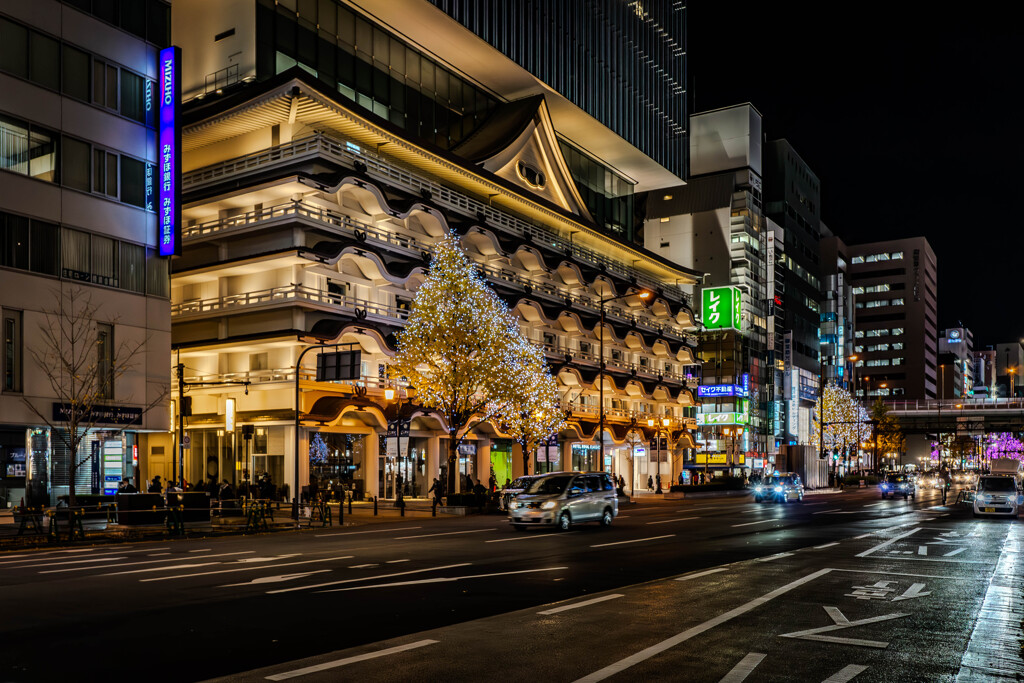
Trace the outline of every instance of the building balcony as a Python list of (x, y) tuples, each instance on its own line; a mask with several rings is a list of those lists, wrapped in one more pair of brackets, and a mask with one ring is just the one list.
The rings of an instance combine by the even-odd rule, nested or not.
[(527, 243), (542, 242), (572, 255), (580, 260), (636, 283), (640, 286), (663, 290), (667, 297), (692, 309), (693, 305), (691, 296), (608, 256), (563, 239), (555, 232), (507, 214), (462, 193), (425, 178), (357, 146), (319, 132), (313, 135), (181, 174), (182, 192), (187, 193), (209, 188), (228, 180), (238, 182), (246, 176), (300, 163), (328, 159), (344, 167), (353, 168), (358, 164), (366, 167), (366, 174), (390, 185), (401, 188), (419, 197), (429, 193), (431, 203), (456, 214), (482, 217), (490, 224), (520, 237)]
[(393, 324), (397, 322), (402, 323), (408, 318), (409, 310), (392, 305), (382, 304), (350, 296), (343, 296), (300, 285), (291, 284), (284, 286), (218, 297), (171, 303), (171, 318), (177, 321), (201, 317), (210, 317), (238, 312), (249, 312), (254, 310), (299, 304), (323, 310), (334, 311), (340, 309), (370, 320), (378, 319)]

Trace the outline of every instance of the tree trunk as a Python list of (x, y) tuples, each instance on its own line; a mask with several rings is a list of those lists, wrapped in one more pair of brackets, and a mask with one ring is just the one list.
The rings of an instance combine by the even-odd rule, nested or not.
[(523, 470), (524, 476), (530, 474), (529, 469), (529, 454), (528, 445), (524, 442), (520, 444), (521, 446), (524, 468)]
[(449, 439), (447, 477), (447, 481), (446, 490), (448, 494), (457, 493), (456, 486), (457, 476), (457, 449), (456, 438), (457, 430), (449, 429)]

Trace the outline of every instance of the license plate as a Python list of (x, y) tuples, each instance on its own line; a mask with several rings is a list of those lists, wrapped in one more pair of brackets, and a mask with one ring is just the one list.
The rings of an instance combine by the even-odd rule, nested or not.
[(982, 509), (983, 512), (995, 512), (995, 508), (989, 507), (987, 507)]

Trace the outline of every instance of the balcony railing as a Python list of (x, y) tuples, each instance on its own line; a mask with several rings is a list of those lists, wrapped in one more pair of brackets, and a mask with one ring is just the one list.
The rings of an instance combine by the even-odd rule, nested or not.
[(580, 259), (627, 279), (634, 279), (639, 285), (655, 289), (662, 288), (668, 297), (683, 303), (692, 310), (692, 296), (675, 288), (665, 287), (665, 283), (650, 277), (633, 268), (600, 253), (565, 240), (552, 231), (514, 217), (454, 190), (422, 177), (358, 147), (318, 132), (316, 134), (182, 174), (182, 189), (186, 192), (232, 177), (257, 172), (271, 166), (324, 157), (333, 159), (346, 166), (351, 166), (357, 161), (367, 166), (367, 173), (418, 195), (426, 191), (430, 193), (433, 202), (442, 207), (466, 215), (483, 215), (488, 222), (529, 242), (540, 241), (551, 245)]
[(300, 285), (295, 284), (232, 295), (173, 303), (171, 307), (171, 313), (173, 317), (179, 318), (218, 313), (245, 308), (302, 302), (334, 307), (355, 311), (361, 310), (365, 312), (366, 317), (376, 317), (385, 318), (391, 321), (403, 321), (407, 319), (409, 310), (392, 305), (382, 304), (354, 297), (335, 294)]

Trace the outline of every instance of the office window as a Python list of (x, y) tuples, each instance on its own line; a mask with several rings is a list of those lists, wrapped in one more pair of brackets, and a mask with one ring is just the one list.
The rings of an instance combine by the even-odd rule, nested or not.
[(63, 75), (62, 80), (62, 90), (65, 95), (84, 101), (90, 101), (90, 58), (88, 54), (70, 46), (64, 44), (62, 52)]
[(59, 271), (59, 230), (57, 225), (37, 220), (32, 220), (30, 235), (30, 254), (31, 258), (30, 269), (34, 272), (49, 275), (57, 275)]
[(29, 145), (28, 124), (15, 119), (0, 115), (0, 168), (22, 174), (27, 174), (29, 165)]
[(86, 143), (72, 138), (62, 137), (62, 160), (61, 169), (63, 185), (88, 192), (91, 188), (90, 167), (90, 146)]
[(0, 214), (0, 266), (3, 266), (27, 270), (29, 265), (29, 218), (8, 214)]
[(105, 399), (114, 399), (114, 334), (113, 325), (105, 323), (97, 323), (97, 340), (96, 389), (99, 397)]
[(118, 286), (118, 265), (117, 260), (118, 252), (117, 248), (118, 244), (115, 240), (97, 235), (92, 235), (91, 240), (92, 263), (91, 274), (93, 283), (109, 286)]
[(29, 79), (48, 88), (55, 90), (60, 90), (60, 45), (58, 41), (31, 30), (29, 38)]
[(64, 227), (61, 231), (61, 260), (63, 277), (86, 282), (90, 281), (90, 265), (91, 259), (90, 234)]
[(147, 250), (147, 293), (154, 296), (169, 297), (169, 282), (168, 259), (158, 256), (154, 250)]
[(118, 155), (97, 148), (93, 152), (93, 191), (115, 197), (118, 195)]
[(2, 390), (6, 392), (20, 392), (22, 387), (22, 312), (4, 309), (2, 315), (3, 350), (1, 374), (2, 372)]
[(121, 242), (119, 258), (120, 264), (120, 271), (119, 284), (121, 288), (138, 293), (145, 293), (145, 250), (143, 246)]
[(23, 78), (28, 77), (28, 29), (16, 23), (0, 18), (0, 69)]
[(116, 66), (110, 65), (99, 59), (93, 59), (93, 102), (114, 110), (118, 109), (118, 70)]
[(30, 129), (29, 152), (29, 173), (30, 177), (52, 182), (57, 182), (57, 134), (33, 125)]
[(144, 78), (122, 69), (120, 77), (121, 113), (125, 116), (139, 122), (145, 122), (146, 116), (144, 104)]
[(140, 207), (145, 207), (145, 166), (143, 162), (122, 155), (120, 159), (121, 175), (121, 201)]

